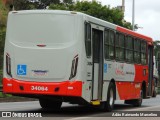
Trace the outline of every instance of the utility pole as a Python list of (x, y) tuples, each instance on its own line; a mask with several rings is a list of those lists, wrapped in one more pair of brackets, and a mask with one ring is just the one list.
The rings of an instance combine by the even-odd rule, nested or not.
[(132, 9), (132, 30), (135, 31), (135, 22), (134, 24), (135, 20), (135, 0), (133, 0)]
[(122, 11), (124, 15), (125, 9), (125, 0), (122, 0)]

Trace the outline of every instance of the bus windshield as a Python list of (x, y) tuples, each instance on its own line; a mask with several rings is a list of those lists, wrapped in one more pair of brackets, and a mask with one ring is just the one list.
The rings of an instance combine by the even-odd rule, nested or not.
[(12, 15), (11, 15), (8, 22), (9, 26), (8, 31), (9, 36), (8, 40), (17, 43), (49, 43), (58, 44), (65, 43), (73, 41), (74, 21), (74, 17), (70, 15), (66, 15), (48, 14), (14, 14)]

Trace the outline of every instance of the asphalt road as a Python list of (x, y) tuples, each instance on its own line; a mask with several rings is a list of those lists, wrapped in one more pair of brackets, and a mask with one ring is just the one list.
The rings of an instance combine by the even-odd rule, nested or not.
[[(43, 110), (40, 106), (38, 101), (28, 102), (18, 102), (4, 103), (0, 103), (0, 111), (13, 111), (19, 113), (40, 113), (42, 116), (41, 120), (42, 119), (45, 117), (45, 119), (43, 120), (47, 120), (51, 118), (50, 117), (54, 118), (54, 120), (60, 120), (58, 119), (67, 120), (85, 120), (94, 119), (96, 120), (97, 117), (101, 117), (97, 119), (103, 119), (104, 116), (106, 118), (104, 119), (109, 119), (111, 116), (112, 120), (114, 118), (112, 116), (117, 114), (120, 113), (120, 114), (124, 112), (126, 113), (130, 113), (131, 111), (132, 115), (134, 112), (132, 111), (138, 112), (138, 111), (146, 113), (144, 112), (148, 111), (147, 114), (155, 111), (159, 111), (158, 114), (160, 114), (160, 96), (159, 94), (156, 98), (152, 98), (143, 100), (143, 103), (141, 107), (133, 107), (130, 105), (122, 104), (125, 102), (121, 101), (116, 101), (115, 103), (115, 107), (113, 111), (114, 112), (104, 112), (98, 111), (98, 110), (91, 107), (80, 106), (76, 105), (67, 104), (67, 103), (62, 104), (62, 109), (58, 111)], [(117, 118), (119, 118), (120, 117), (114, 116)], [(144, 118), (148, 119), (147, 117)], [(151, 117), (149, 117), (150, 119), (151, 120)], [(119, 120), (121, 119), (117, 119)]]

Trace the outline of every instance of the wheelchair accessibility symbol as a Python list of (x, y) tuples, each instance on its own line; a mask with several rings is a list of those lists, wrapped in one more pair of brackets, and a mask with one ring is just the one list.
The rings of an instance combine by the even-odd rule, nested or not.
[(26, 72), (27, 68), (27, 65), (17, 65), (17, 75), (26, 75), (27, 74), (27, 70)]
[(108, 64), (105, 63), (104, 66), (104, 73), (107, 73)]

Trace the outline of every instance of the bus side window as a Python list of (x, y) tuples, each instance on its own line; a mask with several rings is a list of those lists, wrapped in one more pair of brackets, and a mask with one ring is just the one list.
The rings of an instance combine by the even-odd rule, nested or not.
[(104, 33), (104, 49), (105, 59), (109, 59), (109, 30), (105, 30)]
[(147, 47), (147, 43), (145, 41), (141, 41), (141, 62), (142, 64), (146, 64), (147, 62), (146, 51)]
[(110, 31), (109, 38), (109, 42), (110, 44), (109, 49), (109, 53), (110, 59), (114, 59), (114, 49), (115, 39), (115, 35), (114, 31)]
[(141, 40), (140, 40), (136, 38), (134, 41), (134, 59), (135, 63), (141, 63), (141, 53), (140, 55), (141, 51), (140, 53), (141, 49)]
[(86, 53), (87, 57), (91, 57), (91, 25), (89, 23), (85, 23), (85, 45)]
[(112, 59), (110, 60), (114, 59), (114, 44), (115, 36), (114, 31), (106, 29), (104, 32), (104, 49), (105, 59)]
[(126, 36), (126, 61), (129, 62), (133, 62), (133, 37), (129, 36)]
[(116, 36), (116, 43), (115, 41), (116, 49), (116, 58), (117, 60), (124, 61), (124, 57), (125, 47), (124, 48), (125, 35), (120, 33), (117, 33)]

